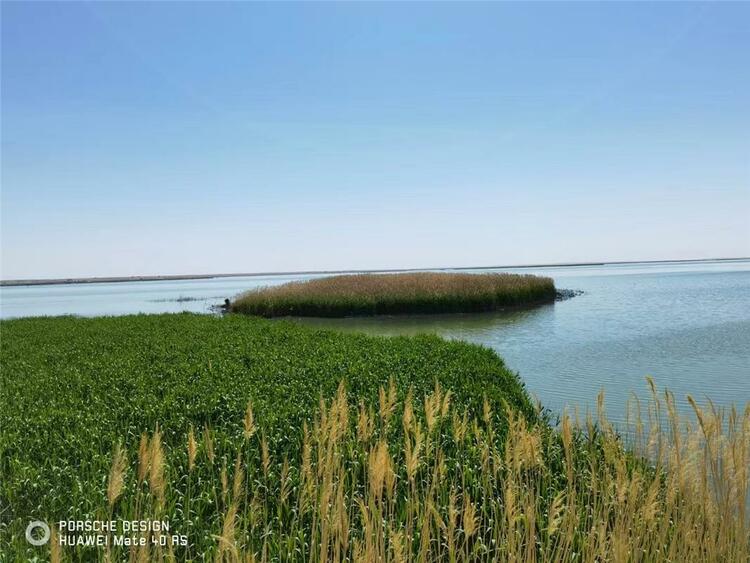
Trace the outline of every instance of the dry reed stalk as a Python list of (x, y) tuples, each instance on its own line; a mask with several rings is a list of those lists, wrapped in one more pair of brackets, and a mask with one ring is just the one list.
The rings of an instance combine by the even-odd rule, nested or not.
[(49, 542), (50, 548), (50, 563), (62, 563), (62, 548), (59, 542), (59, 535), (57, 531), (57, 528), (54, 524), (50, 526), (50, 538)]
[(228, 477), (226, 461), (226, 457), (222, 457), (222, 466), (220, 472), (220, 479), (222, 494), (222, 501), (225, 507), (227, 503), (228, 491)]
[(213, 432), (209, 426), (205, 424), (203, 432), (203, 438), (204, 446), (207, 458), (210, 464), (213, 465), (215, 457), (214, 445), (213, 438)]
[(158, 424), (150, 441), (149, 451), (149, 486), (155, 496), (159, 507), (164, 506), (165, 496), (165, 462), (164, 451), (162, 445), (161, 433), (158, 426)]
[(252, 401), (248, 401), (244, 419), (243, 423), (244, 427), (244, 436), (246, 440), (249, 440), (255, 433), (257, 429), (255, 422), (252, 404)]
[(229, 563), (236, 563), (240, 561), (239, 556), (239, 552), (236, 543), (237, 505), (233, 502), (229, 507), (224, 517), (221, 535), (218, 538), (218, 548), (215, 560), (218, 563), (226, 562)]
[(127, 469), (127, 452), (119, 442), (115, 448), (109, 475), (107, 491), (107, 497), (110, 509), (111, 510), (117, 500), (120, 496), (122, 492), (124, 484), (125, 473)]
[[(437, 387), (420, 400), (425, 410), (413, 408), (417, 401), (410, 392), (400, 426), (388, 429), (388, 421), (395, 416), (395, 395), (388, 387), (378, 395), (378, 415), (360, 401), (358, 415), (349, 421), (347, 392), (341, 385), (330, 403), (324, 400), (310, 427), (304, 423), (300, 448), (283, 457), (279, 471), (271, 471), (270, 446), (262, 428), (258, 428), (263, 479), (250, 478), (245, 442), (241, 437), (234, 453), (222, 446), (223, 470), (201, 485), (211, 491), (217, 477), (222, 482), (227, 512), (214, 523), (221, 530), (216, 553), (219, 560), (237, 561), (241, 552), (247, 559), (280, 560), (294, 553), (311, 562), (378, 561), (628, 561), (746, 561), (750, 555), (750, 536), (747, 529), (748, 469), (750, 462), (750, 409), (725, 411), (691, 401), (695, 424), (678, 414), (672, 394), (652, 395), (660, 402), (641, 412), (661, 415), (660, 436), (636, 416), (636, 443), (630, 451), (608, 421), (600, 398), (599, 419), (563, 416), (557, 429), (529, 420), (507, 407), (494, 415), (487, 400), (476, 419), (451, 404), (449, 392)], [(145, 462), (152, 490), (158, 473), (161, 435), (158, 429), (150, 440), (141, 439), (150, 454)], [(226, 464), (229, 455), (235, 455), (233, 480), (230, 484)], [(656, 452), (660, 458), (648, 458), (634, 452)]]
[(233, 476), (232, 498), (234, 502), (238, 502), (238, 500), (242, 494), (243, 490), (244, 478), (244, 470), (241, 464), (241, 459), (240, 452), (238, 452), (235, 460)]
[(188, 463), (188, 469), (191, 473), (195, 466), (195, 462), (197, 455), (198, 445), (195, 436), (192, 424), (189, 429), (187, 441)]

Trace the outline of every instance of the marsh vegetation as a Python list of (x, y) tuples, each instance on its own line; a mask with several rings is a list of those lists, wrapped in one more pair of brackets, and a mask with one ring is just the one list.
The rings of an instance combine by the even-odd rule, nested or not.
[[(381, 338), (342, 334), (233, 315), (222, 318), (186, 314), (92, 319), (62, 318), (4, 321), (0, 401), (1, 499), (5, 510), (0, 531), (0, 552), (16, 559), (143, 561), (610, 561), (745, 561), (750, 553), (747, 524), (750, 410), (725, 412), (695, 405), (693, 421), (679, 418), (671, 395), (652, 390), (650, 401), (641, 405), (627, 441), (609, 423), (602, 407), (595, 417), (562, 416), (558, 424), (532, 405), (517, 378), (486, 348), (431, 337)], [(22, 537), (29, 514), (53, 522), (62, 519), (169, 520), (172, 532), (186, 535), (189, 546), (83, 548), (30, 547)]]
[(287, 283), (278, 286), (264, 287), (246, 292), (232, 302), (231, 311), (267, 317), (290, 316), (338, 317), (345, 316), (447, 313), (490, 311), (505, 307), (528, 305), (554, 301), (556, 292), (552, 278), (529, 275), (488, 273), (480, 274), (433, 272), (415, 272), (413, 273), (342, 275)]

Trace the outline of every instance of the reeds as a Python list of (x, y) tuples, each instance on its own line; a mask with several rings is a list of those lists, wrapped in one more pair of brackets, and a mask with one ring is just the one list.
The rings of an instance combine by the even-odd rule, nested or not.
[[(656, 394), (628, 433), (618, 434), (603, 413), (580, 422), (564, 414), (557, 426), (530, 420), (509, 407), (494, 413), (488, 401), (478, 418), (471, 417), (439, 386), (422, 399), (409, 392), (401, 402), (391, 381), (371, 406), (357, 397), (349, 397), (343, 383), (330, 401), (323, 401), (310, 426), (303, 424), (298, 448), (276, 453), (249, 407), (237, 422), (238, 440), (221, 449), (221, 472), (217, 472), (211, 458), (194, 454), (212, 435), (207, 429), (200, 445), (191, 427), (180, 451), (163, 452), (160, 429), (142, 439), (143, 470), (132, 479), (147, 479), (150, 487), (141, 490), (155, 499), (138, 514), (128, 513), (133, 503), (119, 502), (119, 518), (155, 516), (190, 476), (177, 474), (178, 463), (168, 472), (169, 458), (190, 459), (189, 472), (201, 475), (189, 497), (221, 499), (213, 511), (197, 518), (213, 529), (214, 545), (200, 554), (174, 547), (178, 560), (255, 561), (343, 562), (348, 561), (418, 562), (439, 561), (614, 561), (747, 562), (750, 552), (747, 516), (750, 455), (750, 409), (722, 411), (710, 403), (704, 408), (690, 398), (695, 413), (691, 420), (679, 416), (671, 393)], [(117, 446), (112, 465), (115, 483), (129, 475), (121, 468), (125, 453)], [(123, 497), (136, 488), (117, 486)], [(163, 481), (168, 473), (175, 481), (168, 488)]]
[(419, 272), (413, 273), (342, 275), (287, 283), (282, 285), (255, 289), (242, 294), (231, 303), (230, 311), (267, 317), (284, 316), (308, 316), (331, 317), (362, 315), (447, 313), (489, 311), (504, 307), (527, 305), (554, 301), (556, 294), (554, 283), (550, 278), (526, 275), (489, 273), (483, 274)]
[(107, 496), (110, 509), (112, 508), (121, 494), (124, 484), (124, 479), (128, 464), (127, 455), (121, 444), (117, 444), (114, 451), (108, 482)]
[[(403, 405), (410, 385), (414, 389), (410, 403), (422, 430), (409, 437), (417, 451), (415, 485), (427, 451), (426, 423), (421, 409), (436, 380), (452, 392), (448, 402), (460, 412), (481, 413), (484, 392), (496, 412), (504, 400), (529, 417), (535, 413), (521, 382), (491, 350), (463, 342), (442, 340), (435, 336), (386, 339), (308, 329), (297, 324), (237, 315), (215, 316), (184, 314), (89, 318), (61, 317), (2, 321), (3, 342), (0, 351), (0, 505), (9, 508), (0, 519), (0, 559), (25, 560), (31, 558), (24, 535), (30, 516), (52, 523), (72, 519), (168, 519), (176, 533), (189, 536), (189, 549), (176, 549), (177, 560), (215, 556), (215, 537), (222, 535), (224, 515), (236, 496), (238, 500), (236, 535), (238, 545), (245, 545), (260, 531), (246, 532), (250, 521), (266, 527), (272, 541), (284, 534), (300, 505), (318, 505), (317, 476), (324, 466), (317, 461), (314, 420), (321, 395), (333, 396), (342, 377), (349, 381), (349, 418), (336, 424), (342, 428), (362, 422), (357, 439), (366, 452), (381, 438), (387, 441), (394, 468), (400, 463), (396, 446), (405, 426)], [(356, 532), (352, 513), (334, 515), (343, 524), (350, 522), (346, 549), (351, 551)], [(432, 433), (453, 416), (441, 417), (435, 400), (430, 400)], [(244, 477), (235, 496), (233, 465), (239, 452)], [(329, 490), (349, 504), (348, 483)], [(306, 496), (299, 493), (305, 459), (307, 466)], [(94, 559), (94, 549), (83, 548), (78, 561)], [(112, 544), (110, 561), (123, 561), (122, 553)], [(154, 554), (145, 549), (133, 553), (133, 561)], [(275, 545), (266, 550), (272, 554), (289, 547)], [(306, 425), (308, 436), (305, 456), (302, 443)], [(387, 498), (388, 481), (384, 476), (383, 498)], [(77, 559), (67, 552), (63, 560)]]

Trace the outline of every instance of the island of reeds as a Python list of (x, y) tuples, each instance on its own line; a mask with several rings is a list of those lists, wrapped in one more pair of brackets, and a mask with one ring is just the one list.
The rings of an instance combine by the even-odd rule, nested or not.
[[(0, 559), (11, 561), (163, 561), (438, 562), (747, 561), (750, 554), (747, 511), (750, 458), (750, 410), (724, 412), (693, 403), (695, 420), (679, 418), (672, 395), (652, 392), (650, 403), (641, 405), (629, 439), (623, 439), (600, 408), (598, 419), (550, 418), (532, 403), (519, 380), (489, 348), (427, 336), (386, 338), (333, 332), (239, 315), (215, 316), (182, 314), (95, 318), (32, 318), (0, 322)], [(135, 533), (144, 545), (60, 546), (60, 538), (75, 542), (57, 523), (68, 520), (167, 521), (171, 530)], [(38, 518), (51, 524), (50, 543), (36, 548), (23, 538), (27, 523)], [(171, 536), (186, 535), (186, 546)]]
[(334, 317), (376, 315), (455, 313), (480, 312), (552, 302), (556, 296), (555, 284), (551, 278), (528, 275), (489, 273), (479, 274), (435, 272), (415, 272), (410, 273), (341, 275), (286, 283), (278, 286), (264, 287), (243, 293), (231, 303), (229, 309), (234, 312), (267, 317), (292, 316)]

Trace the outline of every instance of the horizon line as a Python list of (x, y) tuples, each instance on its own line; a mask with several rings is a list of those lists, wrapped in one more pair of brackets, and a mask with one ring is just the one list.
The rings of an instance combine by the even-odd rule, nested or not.
[(324, 274), (388, 273), (425, 271), (470, 270), (517, 269), (530, 268), (563, 267), (601, 266), (610, 265), (675, 263), (750, 260), (750, 257), (715, 257), (709, 258), (641, 260), (603, 261), (510, 265), (441, 267), (374, 269), (314, 270), (270, 272), (195, 274), (104, 276), (57, 278), (20, 279), (0, 280), (0, 287), (97, 283), (119, 283), (143, 281), (168, 281), (221, 278)]

